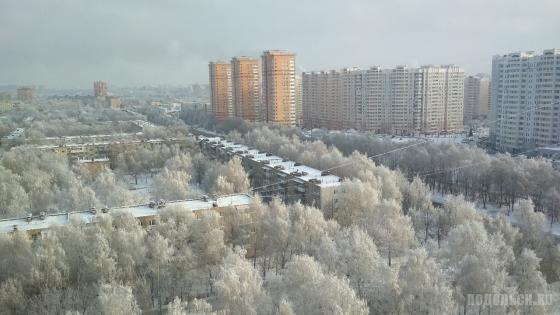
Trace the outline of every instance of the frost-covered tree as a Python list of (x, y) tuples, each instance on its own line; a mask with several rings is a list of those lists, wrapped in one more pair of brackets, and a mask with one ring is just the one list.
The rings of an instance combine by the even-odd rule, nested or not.
[(274, 198), (270, 204), (260, 217), (260, 221), (255, 222), (257, 232), (255, 236), (257, 239), (257, 252), (260, 253), (257, 259), (260, 263), (263, 277), (266, 277), (267, 271), (274, 267), (278, 268), (282, 268), (287, 260), (289, 241), (290, 224), (289, 211), (287, 207), (278, 198)]
[[(496, 293), (510, 293), (506, 285), (508, 273), (507, 268), (514, 259), (513, 250), (506, 245), (500, 233), (494, 234), (488, 234), (481, 222), (471, 220), (457, 226), (450, 231), (441, 252), (441, 256), (445, 268), (451, 272), (452, 283), (456, 303), (466, 309), (475, 309), (482, 312), (482, 307), (467, 305), (467, 294)], [(495, 307), (489, 306), (484, 306), (490, 309), (496, 308), (500, 309), (499, 305)]]
[(182, 302), (180, 298), (176, 297), (172, 303), (168, 304), (167, 309), (167, 315), (207, 315), (216, 314), (212, 310), (212, 306), (204, 300), (195, 299), (189, 302)]
[(158, 198), (162, 198), (168, 200), (180, 200), (185, 199), (191, 195), (189, 188), (189, 183), (191, 178), (189, 174), (184, 171), (178, 170), (173, 170), (165, 166), (161, 171), (154, 179), (154, 186), (155, 190), (154, 195)]
[(261, 314), (270, 312), (271, 305), (269, 297), (263, 287), (263, 281), (258, 273), (244, 257), (245, 251), (231, 253), (227, 256), (220, 267), (214, 286), (215, 290), (215, 302), (217, 309), (222, 311), (226, 314)]
[(374, 206), (359, 223), (362, 226), (366, 229), (373, 239), (381, 254), (387, 258), (388, 265), (391, 266), (393, 257), (398, 257), (404, 254), (415, 243), (413, 227), (410, 218), (402, 214), (399, 204), (395, 201), (384, 201)]
[(441, 267), (433, 258), (429, 257), (427, 253), (424, 249), (420, 248), (411, 252), (399, 268), (399, 298), (401, 311), (407, 314), (450, 314), (454, 308), (454, 302), (452, 296), (452, 290), (442, 274)]
[(360, 228), (356, 226), (352, 226), (339, 232), (335, 238), (336, 250), (335, 248), (336, 257), (330, 257), (330, 261), (318, 260), (326, 265), (335, 264), (334, 270), (341, 277), (347, 277), (351, 286), (356, 292), (359, 297), (367, 302), (371, 314), (387, 314), (397, 311), (398, 294), (397, 275), (387, 264), (383, 257), (380, 256), (374, 243), (370, 236)]
[(0, 165), (0, 217), (10, 217), (23, 216), (30, 207), (30, 202), (26, 193), (26, 192), (20, 183), (21, 177), (6, 169)]
[(442, 239), (446, 237), (450, 230), (459, 225), (465, 223), (472, 221), (481, 221), (481, 217), (476, 211), (471, 203), (467, 202), (462, 196), (455, 197), (450, 195), (443, 209), (439, 213), (437, 224), (437, 239), (439, 244)]
[(66, 283), (68, 275), (68, 267), (65, 261), (65, 251), (60, 242), (56, 233), (54, 233), (45, 235), (41, 240), (35, 253), (36, 261), (34, 264), (32, 271), (33, 284), (42, 289), (59, 288)]
[(21, 281), (13, 278), (8, 278), (10, 279), (0, 282), (0, 309), (7, 314), (14, 314), (23, 313), (25, 306), (26, 302), (26, 298)]
[(270, 285), (273, 292), (272, 295), (275, 301), (288, 301), (294, 313), (299, 314), (367, 314), (368, 310), (365, 302), (359, 298), (352, 289), (347, 281), (330, 274), (325, 274), (320, 265), (312, 258), (308, 256), (296, 256), (286, 265), (286, 269), (282, 271), (281, 275), (271, 281)]
[(225, 166), (220, 169), (218, 176), (215, 182), (213, 191), (217, 194), (225, 195), (229, 194), (247, 192), (249, 191), (250, 184), (248, 176), (243, 167), (239, 158), (235, 157), (228, 162)]
[(104, 314), (140, 314), (141, 312), (130, 287), (112, 284), (102, 284), (99, 289), (99, 294), (97, 302), (88, 313), (97, 314), (101, 313)]
[(545, 218), (543, 214), (535, 211), (533, 202), (529, 200), (520, 200), (515, 207), (514, 216), (518, 223), (520, 230), (523, 235), (521, 242), (522, 247), (525, 247), (536, 250), (541, 247), (545, 238), (544, 233)]
[(126, 186), (126, 185), (117, 179), (113, 172), (106, 170), (98, 174), (92, 184), (92, 187), (95, 193), (96, 198), (102, 206), (114, 207), (133, 204), (135, 200), (134, 196)]
[[(543, 294), (547, 293), (547, 283), (543, 276), (539, 270), (539, 266), (540, 260), (532, 250), (524, 248), (520, 255), (516, 260), (513, 269), (513, 277), (517, 286), (518, 294), (531, 294), (536, 302), (537, 298), (537, 294)], [(545, 305), (526, 305), (521, 307), (520, 311), (524, 314), (546, 314), (546, 310)]]
[(328, 213), (328, 209), (323, 209), (326, 216), (335, 218), (342, 227), (348, 226), (365, 217), (368, 212), (372, 211), (372, 207), (379, 202), (379, 191), (371, 184), (357, 179), (343, 182), (336, 191), (335, 198), (334, 214)]

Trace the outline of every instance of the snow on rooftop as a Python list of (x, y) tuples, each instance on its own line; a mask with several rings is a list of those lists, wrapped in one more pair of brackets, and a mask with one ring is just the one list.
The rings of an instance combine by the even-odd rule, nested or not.
[[(279, 170), (282, 173), (296, 177), (306, 182), (313, 180), (317, 180), (321, 182), (317, 184), (322, 187), (335, 186), (340, 184), (340, 177), (330, 174), (325, 174), (320, 170), (288, 160), (272, 154), (263, 152), (260, 151), (242, 144), (237, 144), (219, 137), (208, 137), (200, 136), (199, 138), (203, 140), (208, 138), (208, 142), (213, 143), (216, 145), (222, 145), (225, 150), (230, 150), (235, 154), (246, 158), (250, 155), (252, 155), (252, 161), (261, 162), (267, 161), (266, 167)], [(297, 175), (296, 173), (300, 173), (302, 175)]]
[[(14, 231), (14, 225), (19, 230), (25, 231), (30, 230), (40, 230), (58, 226), (65, 225), (71, 222), (77, 222), (85, 224), (95, 222), (96, 215), (91, 211), (78, 211), (74, 212), (49, 214), (47, 213), (43, 219), (35, 215), (29, 223), (26, 217), (22, 218), (6, 219), (0, 220), (0, 233), (8, 233)], [(215, 199), (210, 198), (174, 201), (168, 202), (166, 206), (177, 205), (188, 211), (193, 211), (211, 209), (216, 207), (215, 204), (219, 207), (236, 206), (250, 205), (254, 198), (247, 194), (236, 194), (234, 195), (222, 196)], [(137, 218), (152, 216), (158, 215), (160, 210), (156, 207), (151, 207), (147, 204), (130, 206), (118, 207), (109, 209), (109, 213), (116, 211), (127, 211)], [(97, 213), (102, 212), (98, 208)]]

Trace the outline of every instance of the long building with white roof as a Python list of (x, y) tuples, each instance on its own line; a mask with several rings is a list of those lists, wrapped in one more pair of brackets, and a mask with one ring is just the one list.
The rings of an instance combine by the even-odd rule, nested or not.
[(30, 214), (26, 217), (0, 220), (0, 233), (10, 233), (16, 231), (26, 231), (31, 238), (37, 237), (43, 231), (54, 227), (66, 225), (72, 223), (85, 224), (89, 224), (97, 222), (97, 216), (103, 213), (117, 213), (128, 212), (134, 217), (138, 219), (143, 226), (156, 224), (162, 210), (167, 207), (179, 207), (184, 210), (193, 212), (198, 217), (205, 215), (210, 211), (214, 211), (220, 214), (230, 207), (239, 208), (246, 208), (252, 203), (254, 198), (248, 194), (234, 194), (226, 196), (222, 196), (214, 198), (205, 197), (198, 199), (183, 200), (166, 202), (162, 201), (130, 206), (97, 209), (93, 208), (88, 210), (59, 213), (43, 213), (34, 216)]
[(278, 195), (283, 201), (288, 203), (300, 201), (304, 204), (324, 209), (327, 205), (332, 205), (335, 191), (342, 181), (340, 177), (331, 174), (272, 154), (254, 149), (242, 144), (234, 143), (219, 137), (209, 137), (199, 136), (199, 143), (203, 151), (214, 158), (225, 161), (237, 156), (241, 159), (243, 165), (249, 176), (254, 192), (258, 193), (266, 199)]

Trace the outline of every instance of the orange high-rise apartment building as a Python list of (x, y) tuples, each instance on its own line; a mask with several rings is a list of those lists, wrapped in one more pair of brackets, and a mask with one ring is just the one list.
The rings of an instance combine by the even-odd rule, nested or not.
[(231, 64), (232, 68), (232, 76), (233, 104), (235, 115), (236, 116), (248, 121), (259, 121), (261, 117), (260, 107), (261, 99), (261, 95), (260, 68), (258, 59), (242, 56), (232, 58)]
[(17, 90), (17, 99), (20, 101), (25, 102), (29, 102), (33, 101), (35, 97), (34, 88), (30, 86), (25, 86), (23, 87), (19, 87)]
[(95, 97), (106, 97), (108, 94), (107, 83), (103, 81), (95, 81), (94, 84), (94, 93)]
[(296, 72), (295, 65), (295, 54), (289, 52), (274, 50), (269, 51), (265, 51), (262, 56), (262, 76), (263, 116), (264, 120), (269, 122), (276, 123), (288, 126), (296, 126), (296, 87), (295, 76)]
[(212, 110), (214, 114), (216, 121), (221, 122), (230, 117), (234, 116), (233, 100), (232, 93), (232, 77), (231, 64), (224, 61), (209, 62), (209, 78)]

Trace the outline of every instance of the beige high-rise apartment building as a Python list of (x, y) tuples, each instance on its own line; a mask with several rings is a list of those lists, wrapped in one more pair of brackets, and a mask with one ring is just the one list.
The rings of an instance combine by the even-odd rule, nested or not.
[(481, 118), (488, 115), (490, 100), (490, 93), (489, 89), (490, 85), (490, 79), (481, 74), (473, 76), (466, 76), (464, 80), (464, 119), (465, 123), (477, 118)]
[(296, 70), (295, 65), (295, 54), (288, 52), (276, 50), (272, 50), (263, 52), (262, 59), (262, 75), (263, 117), (265, 121), (290, 126), (296, 126), (296, 101), (295, 74)]
[(361, 87), (362, 83), (363, 71), (356, 69), (344, 69), (339, 71), (331, 70), (333, 71), (310, 72), (302, 74), (302, 91), (303, 125), (307, 128), (350, 129), (360, 128), (361, 118), (358, 114), (362, 107)]
[(212, 111), (215, 117), (216, 121), (221, 122), (230, 117), (234, 116), (232, 89), (232, 77), (231, 64), (224, 61), (209, 62), (209, 80), (210, 92)]
[(398, 66), (391, 69), (383, 69), (379, 67), (373, 67), (367, 70), (351, 69), (303, 73), (303, 106), (304, 126), (308, 128), (355, 129), (391, 134), (405, 135), (420, 132), (430, 133), (439, 132), (457, 132), (462, 130), (463, 71), (456, 66), (443, 66), (439, 67), (429, 66), (415, 69), (404, 66)]
[(516, 52), (501, 56), (494, 56), (492, 68), (491, 99), (491, 119), (490, 140), (499, 151), (520, 152), (543, 146), (556, 145), (560, 144), (560, 66), (560, 49), (544, 50), (541, 55), (533, 51), (525, 52)]
[(463, 106), (464, 72), (462, 68), (453, 65), (443, 66), (430, 66), (420, 67), (415, 73), (414, 90), (414, 109), (415, 129), (420, 132), (425, 133), (455, 132), (459, 132), (463, 130)]
[(261, 91), (260, 68), (259, 59), (242, 56), (232, 58), (231, 64), (232, 68), (232, 78), (233, 104), (235, 115), (236, 116), (248, 121), (259, 121), (261, 118)]

